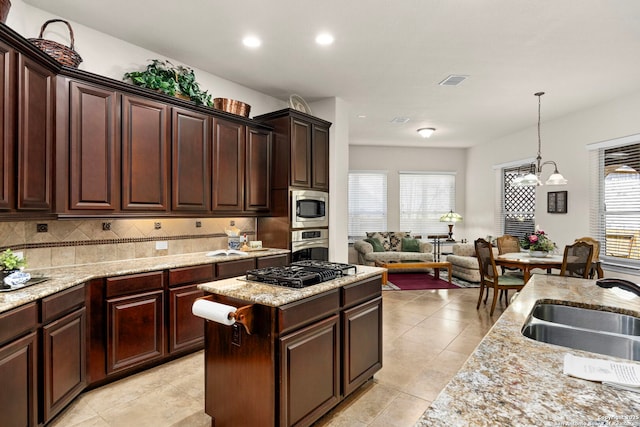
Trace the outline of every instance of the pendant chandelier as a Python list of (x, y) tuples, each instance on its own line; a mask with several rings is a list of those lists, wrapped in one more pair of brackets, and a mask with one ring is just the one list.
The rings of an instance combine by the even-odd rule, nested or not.
[[(512, 181), (511, 186), (531, 186), (542, 185), (540, 178), (543, 166), (550, 164), (554, 166), (554, 171), (545, 183), (547, 185), (562, 185), (567, 184), (567, 180), (559, 173), (556, 163), (553, 161), (548, 161), (542, 162), (541, 149), (540, 124), (541, 110), (541, 97), (545, 92), (538, 92), (533, 95), (538, 96), (538, 120), (537, 124), (538, 142), (538, 149), (536, 161), (528, 165), (528, 173), (518, 176)], [(525, 165), (524, 169), (526, 172), (527, 168)]]

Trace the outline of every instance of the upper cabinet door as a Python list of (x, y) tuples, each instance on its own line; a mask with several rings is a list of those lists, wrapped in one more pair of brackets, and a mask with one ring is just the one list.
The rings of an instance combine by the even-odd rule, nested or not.
[(13, 192), (14, 178), (14, 168), (13, 155), (15, 128), (14, 104), (15, 98), (14, 64), (15, 60), (14, 51), (7, 45), (0, 42), (0, 157), (0, 209), (5, 210), (11, 209), (14, 198)]
[(294, 118), (291, 122), (291, 185), (299, 187), (311, 187), (311, 162), (312, 148), (311, 144), (312, 138), (312, 126), (310, 123), (301, 121)]
[(212, 185), (212, 211), (221, 211), (239, 212), (244, 210), (244, 187), (245, 165), (245, 126), (241, 124), (219, 119), (214, 119), (214, 125)]
[(313, 151), (312, 160), (313, 158), (312, 171), (312, 187), (315, 189), (324, 190), (328, 191), (329, 187), (329, 128), (315, 125), (313, 127), (313, 138), (312, 143)]
[(169, 141), (169, 118), (167, 105), (142, 98), (123, 95), (122, 105), (122, 210), (141, 210), (164, 211), (168, 210)]
[(19, 53), (18, 58), (18, 190), (17, 209), (22, 210), (52, 210), (52, 163), (54, 108), (55, 97), (54, 74), (34, 61)]
[(211, 135), (209, 116), (180, 108), (173, 108), (172, 117), (172, 210), (185, 211), (209, 211), (209, 204), (211, 176), (209, 164)]
[(74, 81), (69, 84), (70, 102), (69, 121), (70, 125), (69, 134), (70, 143), (69, 152), (70, 165), (69, 170), (69, 209), (112, 210), (118, 209), (119, 184), (119, 159), (120, 131), (118, 116), (118, 96), (115, 90), (110, 90)]
[(270, 208), (271, 192), (270, 194), (271, 186), (270, 180), (271, 176), (271, 160), (272, 132), (249, 128), (247, 133), (248, 137), (246, 149), (246, 159), (245, 210), (256, 211), (268, 211)]

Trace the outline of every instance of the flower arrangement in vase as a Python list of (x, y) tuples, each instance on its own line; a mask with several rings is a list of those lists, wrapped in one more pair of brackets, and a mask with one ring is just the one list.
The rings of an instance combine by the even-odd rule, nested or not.
[(0, 253), (0, 289), (5, 289), (9, 287), (4, 284), (4, 278), (13, 272), (19, 269), (25, 265), (25, 261), (23, 258), (19, 257), (9, 249), (4, 250), (6, 251)]
[(532, 234), (524, 237), (520, 239), (520, 246), (524, 249), (529, 249), (531, 256), (542, 257), (547, 256), (551, 252), (555, 250), (556, 246), (554, 242), (550, 240), (543, 230), (536, 229), (536, 231)]

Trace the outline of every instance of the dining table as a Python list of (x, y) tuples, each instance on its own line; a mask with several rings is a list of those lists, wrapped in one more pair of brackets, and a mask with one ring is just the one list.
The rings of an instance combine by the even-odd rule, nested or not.
[(549, 254), (543, 257), (534, 257), (528, 252), (503, 253), (494, 258), (497, 266), (520, 269), (523, 273), (523, 279), (526, 284), (530, 278), (532, 269), (545, 269), (549, 274), (552, 269), (561, 269), (563, 260), (563, 255)]

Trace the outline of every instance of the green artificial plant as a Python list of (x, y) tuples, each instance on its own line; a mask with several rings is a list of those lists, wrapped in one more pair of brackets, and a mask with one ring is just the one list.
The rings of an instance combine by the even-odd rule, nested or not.
[(124, 74), (124, 80), (129, 80), (135, 85), (162, 92), (171, 96), (183, 95), (198, 105), (212, 106), (212, 96), (206, 91), (202, 90), (196, 80), (194, 71), (190, 68), (182, 65), (176, 66), (167, 60), (152, 59), (144, 71), (138, 71), (128, 72)]
[(15, 270), (25, 265), (25, 260), (19, 257), (9, 249), (6, 249), (4, 252), (0, 253), (0, 270), (10, 271)]

